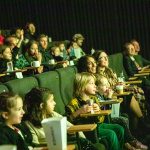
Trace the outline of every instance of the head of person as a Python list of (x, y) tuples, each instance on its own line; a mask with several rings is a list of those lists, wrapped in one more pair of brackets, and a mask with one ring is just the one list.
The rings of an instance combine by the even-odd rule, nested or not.
[(46, 88), (37, 88), (37, 87), (30, 90), (25, 96), (25, 106), (26, 116), (28, 120), (32, 122), (35, 126), (41, 126), (41, 121), (45, 118), (47, 118), (51, 116), (56, 104), (54, 100), (54, 96), (50, 89)]
[(17, 28), (15, 32), (16, 37), (19, 39), (21, 38), (22, 34), (24, 34), (24, 30), (20, 28)]
[(107, 91), (110, 87), (110, 85), (106, 77), (98, 74), (97, 76), (96, 74), (96, 79), (97, 91), (98, 93), (103, 94), (107, 92)]
[(59, 47), (61, 52), (63, 52), (66, 48), (65, 47), (65, 43), (63, 41), (58, 43), (58, 47)]
[(83, 43), (84, 39), (83, 35), (79, 33), (77, 34), (75, 34), (72, 39), (73, 39), (73, 42), (77, 43), (78, 46), (81, 47)]
[(22, 118), (24, 114), (23, 106), (23, 102), (21, 97), (19, 95), (12, 93), (8, 92), (4, 92), (0, 94), (0, 120), (6, 124), (7, 125), (11, 127), (15, 124), (17, 124), (21, 123)]
[(44, 34), (40, 34), (39, 38), (38, 38), (40, 46), (44, 49), (47, 49), (48, 45), (48, 36)]
[(129, 43), (125, 43), (123, 49), (124, 50), (123, 53), (127, 56), (134, 56), (135, 54), (135, 49), (132, 43), (128, 42)]
[(108, 56), (105, 51), (102, 50), (98, 50), (94, 52), (93, 56), (95, 59), (97, 63), (97, 67), (103, 68), (108, 67), (109, 63)]
[(24, 34), (24, 30), (18, 27), (17, 27), (13, 29), (11, 33), (12, 33), (12, 35), (16, 36), (17, 39), (20, 39), (22, 34)]
[(93, 56), (89, 55), (85, 55), (80, 58), (79, 59), (77, 64), (77, 68), (79, 73), (83, 72), (87, 72), (95, 74), (96, 72), (96, 62)]
[(90, 73), (86, 72), (81, 72), (83, 73), (77, 73), (75, 78), (74, 87), (74, 96), (77, 97), (84, 97), (82, 96), (86, 94), (88, 96), (95, 95), (96, 93), (96, 87), (95, 83), (96, 79), (94, 75)]
[(132, 40), (131, 41), (132, 46), (133, 45), (135, 49), (135, 52), (137, 55), (140, 51), (140, 45), (138, 41), (134, 39)]
[(9, 46), (5, 45), (1, 45), (0, 48), (0, 58), (5, 59), (3, 60), (11, 61), (12, 59), (12, 52)]
[(35, 27), (34, 23), (30, 22), (28, 22), (25, 27), (26, 31), (32, 35), (34, 35), (36, 31), (36, 27)]
[(59, 47), (57, 46), (55, 46), (51, 48), (51, 52), (53, 56), (60, 56), (61, 52)]
[(38, 46), (39, 46), (38, 42), (33, 40), (34, 41), (30, 41), (27, 45), (27, 50), (28, 54), (32, 56), (36, 55), (39, 51)]
[(12, 35), (8, 36), (5, 40), (5, 44), (10, 46), (11, 49), (13, 49), (16, 45), (17, 47), (18, 39), (15, 35)]

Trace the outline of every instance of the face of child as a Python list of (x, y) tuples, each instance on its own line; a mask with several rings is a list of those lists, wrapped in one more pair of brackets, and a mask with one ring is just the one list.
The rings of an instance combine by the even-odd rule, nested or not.
[(101, 85), (100, 83), (97, 87), (98, 92), (102, 94), (106, 93), (107, 91), (110, 87), (108, 80), (106, 78), (102, 78), (101, 81)]
[(4, 50), (3, 55), (3, 59), (8, 60), (12, 60), (12, 56), (11, 49), (8, 47)]
[(9, 111), (6, 117), (6, 121), (7, 125), (11, 126), (12, 125), (21, 123), (22, 118), (25, 112), (24, 113), (23, 106), (23, 102), (21, 98), (19, 96), (16, 100), (16, 105), (12, 108), (10, 109), (10, 113)]
[(85, 92), (86, 95), (95, 95), (96, 93), (96, 88), (95, 81), (93, 77), (92, 76), (89, 82), (86, 87)]
[(51, 114), (54, 110), (56, 104), (54, 100), (54, 96), (53, 95), (49, 95), (46, 105), (46, 110), (47, 114)]
[(96, 74), (96, 63), (94, 59), (95, 58), (89, 57), (87, 61), (87, 71), (94, 74), (95, 72)]
[(59, 47), (62, 52), (65, 48), (64, 42), (63, 44), (62, 42), (59, 46)]
[(58, 47), (53, 51), (53, 55), (56, 56), (60, 56), (60, 49)]
[(38, 45), (35, 43), (33, 43), (30, 48), (30, 54), (33, 55), (37, 54), (38, 52)]
[(46, 49), (48, 45), (48, 41), (47, 37), (42, 37), (40, 40), (40, 44), (42, 48)]
[(108, 67), (109, 62), (108, 61), (108, 57), (106, 53), (104, 52), (102, 52), (99, 57), (98, 62), (99, 66), (102, 67)]

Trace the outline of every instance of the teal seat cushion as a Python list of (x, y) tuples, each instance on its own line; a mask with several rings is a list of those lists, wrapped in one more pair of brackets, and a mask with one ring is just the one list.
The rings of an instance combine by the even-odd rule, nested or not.
[(61, 68), (56, 70), (58, 72), (60, 83), (60, 88), (61, 96), (66, 106), (73, 97), (73, 88), (74, 82), (76, 71), (77, 70), (73, 67), (69, 67), (65, 68)]
[(57, 72), (55, 71), (51, 71), (47, 72), (36, 75), (34, 76), (36, 77), (38, 81), (39, 87), (43, 87), (48, 88), (54, 93), (54, 98), (56, 103), (55, 110), (57, 112), (63, 115), (65, 112), (65, 106), (61, 97), (60, 90), (59, 76)]
[(109, 67), (118, 75), (116, 76), (120, 76), (120, 72), (121, 74), (123, 70), (123, 72), (124, 76), (127, 81), (128, 77), (127, 74), (123, 66), (123, 54), (121, 53), (117, 53), (115, 54), (109, 55)]
[(25, 94), (29, 92), (33, 87), (38, 87), (38, 83), (36, 79), (37, 78), (31, 77), (25, 77), (27, 78), (19, 79), (11, 80), (5, 83), (5, 84), (9, 90), (10, 91), (11, 91), (18, 94), (24, 98)]
[(8, 92), (9, 90), (8, 89), (4, 84), (0, 84), (0, 93), (4, 92)]

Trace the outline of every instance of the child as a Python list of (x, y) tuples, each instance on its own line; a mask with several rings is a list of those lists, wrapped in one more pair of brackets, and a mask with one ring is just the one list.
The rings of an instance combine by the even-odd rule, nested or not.
[[(33, 143), (38, 144), (45, 144), (46, 140), (45, 138), (45, 134), (41, 124), (41, 122), (44, 118), (55, 117), (62, 117), (61, 115), (54, 111), (55, 106), (56, 104), (54, 100), (54, 96), (50, 89), (44, 88), (33, 88), (30, 92), (26, 94), (25, 99), (25, 105), (27, 113), (26, 118), (26, 123), (30, 130), (33, 136)], [(69, 122), (67, 122), (67, 127), (71, 126), (73, 125)], [(98, 148), (95, 148), (90, 142), (90, 146), (92, 146), (94, 147), (92, 150), (98, 150)], [(104, 150), (100, 144), (98, 144), (99, 148), (101, 147), (102, 149), (100, 150)], [(83, 138), (83, 134), (79, 134), (82, 136)], [(92, 149), (85, 149), (87, 150), (91, 150)], [(83, 150), (84, 150), (83, 146), (82, 149)]]
[[(94, 95), (96, 94), (95, 76), (93, 75), (94, 74), (82, 72), (84, 73), (77, 74), (75, 79), (74, 94), (75, 98), (71, 100), (71, 102), (67, 105), (66, 110), (68, 116), (73, 123), (78, 124), (93, 123), (97, 123), (98, 137), (101, 138), (106, 138), (108, 142), (109, 146), (109, 150), (122, 150), (124, 141), (124, 130), (120, 125), (114, 124), (110, 124), (102, 123), (104, 119), (104, 117), (92, 117), (82, 118), (81, 119), (80, 114), (85, 113), (89, 113), (93, 108), (94, 112), (101, 110), (100, 109), (100, 107), (98, 101)], [(92, 106), (90, 106), (89, 107), (88, 102), (92, 98), (94, 102)]]
[[(67, 67), (67, 61), (63, 61), (63, 57), (61, 57), (61, 52), (59, 47), (57, 46), (55, 46), (51, 48), (51, 52), (52, 56), (56, 63), (57, 62), (62, 62), (62, 65), (61, 63), (59, 67)], [(57, 63), (57, 65), (58, 65), (58, 64)], [(58, 66), (57, 67), (58, 69)]]
[[(39, 51), (39, 45), (37, 41), (30, 41), (27, 45), (27, 50), (25, 54), (25, 56), (29, 64), (30, 64), (34, 61), (39, 61), (40, 65), (41, 65), (42, 61), (42, 55)], [(41, 66), (36, 69), (36, 73), (42, 73), (43, 71), (43, 66)]]
[(66, 50), (64, 41), (62, 41), (58, 43), (58, 46), (60, 50), (60, 56), (63, 57), (63, 60), (69, 60), (69, 57)]
[[(10, 47), (6, 45), (1, 45), (0, 48), (0, 73), (3, 73), (7, 71), (13, 71), (14, 67), (13, 68), (12, 53)], [(15, 78), (15, 74), (11, 73), (11, 74), (1, 77), (0, 81), (3, 82), (5, 82), (11, 80)]]
[[(17, 95), (12, 93), (7, 93), (5, 92), (0, 94), (0, 122), (1, 120), (0, 129), (0, 145), (8, 144), (15, 145), (17, 146), (17, 150), (29, 150), (34, 149), (28, 145), (32, 145), (31, 140), (32, 142), (32, 137), (30, 131), (25, 128), (22, 128), (25, 126), (21, 125), (21, 121), (24, 114), (23, 106), (23, 102), (21, 97)], [(16, 126), (17, 125), (19, 126)]]
[[(129, 128), (128, 127), (126, 120), (128, 118), (122, 117), (116, 117), (111, 119), (112, 121), (112, 123), (116, 123), (122, 125), (120, 126), (124, 127), (125, 143), (125, 147), (130, 150), (130, 149), (132, 150), (137, 148), (145, 150), (149, 148), (145, 145), (144, 145), (133, 137), (131, 133)], [(113, 91), (110, 87), (110, 85), (106, 77), (105, 77), (101, 75), (97, 75), (97, 81), (96, 79), (97, 87), (97, 97), (101, 100), (107, 100), (112, 99)]]
[(12, 55), (10, 47), (6, 45), (1, 45), (0, 48), (0, 73), (4, 73), (2, 72), (7, 71), (7, 62), (12, 62)]

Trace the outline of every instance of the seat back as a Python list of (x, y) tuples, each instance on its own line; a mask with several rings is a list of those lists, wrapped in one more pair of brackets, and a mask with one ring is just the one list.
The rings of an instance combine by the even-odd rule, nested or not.
[(57, 71), (59, 75), (60, 85), (60, 90), (61, 96), (65, 105), (67, 105), (69, 102), (73, 97), (73, 88), (75, 76), (76, 72), (75, 73), (75, 68), (73, 67), (69, 67), (65, 68), (61, 68), (56, 70)]
[(123, 72), (125, 79), (129, 79), (128, 78), (127, 74), (123, 66), (123, 54), (121, 53), (117, 53), (115, 54), (109, 55), (109, 66), (117, 75), (118, 77), (122, 71), (123, 71)]
[(31, 77), (25, 77), (27, 78), (19, 79), (11, 80), (5, 83), (5, 87), (6, 85), (9, 90), (10, 91), (11, 91), (18, 94), (23, 98), (24, 98), (25, 94), (29, 92), (33, 87), (38, 87), (38, 83), (36, 79), (37, 78)]
[(36, 77), (38, 81), (39, 87), (43, 87), (48, 88), (54, 93), (56, 105), (55, 107), (55, 111), (63, 115), (65, 112), (65, 106), (61, 97), (60, 90), (59, 76), (57, 72), (55, 71), (51, 71), (47, 72), (40, 74), (34, 76)]
[(8, 92), (9, 90), (8, 89), (4, 84), (0, 84), (0, 93), (4, 92)]

